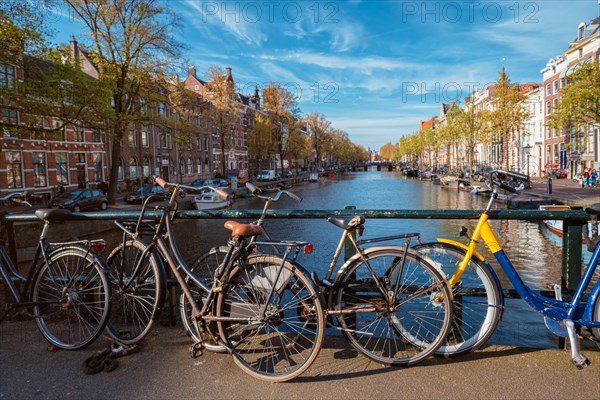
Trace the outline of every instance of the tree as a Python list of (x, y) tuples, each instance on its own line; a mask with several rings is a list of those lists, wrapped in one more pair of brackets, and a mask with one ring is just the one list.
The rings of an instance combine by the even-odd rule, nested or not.
[(258, 162), (258, 170), (262, 170), (261, 161), (272, 154), (274, 145), (270, 121), (263, 115), (259, 113), (256, 117), (252, 131), (249, 134), (247, 139), (248, 143), (248, 150), (250, 154), (254, 155), (254, 156)]
[(22, 54), (37, 55), (46, 53), (48, 44), (47, 40), (53, 33), (44, 17), (47, 7), (53, 6), (53, 0), (40, 0), (33, 2), (29, 0), (2, 0), (0, 4), (0, 56), (14, 59), (18, 57)]
[(283, 171), (284, 159), (284, 155), (288, 148), (289, 132), (299, 111), (297, 103), (297, 98), (290, 92), (278, 84), (271, 83), (268, 88), (263, 89), (263, 110), (267, 113), (268, 117), (271, 122), (271, 126), (277, 151), (280, 155), (281, 171)]
[(22, 64), (26, 78), (15, 85), (13, 89), (7, 88), (1, 93), (5, 102), (15, 109), (20, 111), (22, 116), (18, 124), (0, 123), (4, 131), (14, 137), (31, 138), (46, 140), (62, 140), (64, 128), (69, 125), (79, 129), (88, 128), (98, 130), (103, 129), (103, 119), (110, 107), (108, 93), (99, 81), (83, 73), (78, 63), (73, 60), (69, 63), (69, 50), (49, 50), (46, 55), (33, 57), (26, 55), (22, 57)]
[(302, 124), (301, 120), (296, 119), (292, 125), (289, 132), (289, 136), (287, 142), (287, 149), (286, 153), (292, 158), (295, 159), (308, 160), (311, 154), (310, 139), (301, 128)]
[(319, 112), (315, 112), (306, 116), (306, 122), (309, 136), (311, 139), (312, 148), (315, 152), (316, 166), (318, 169), (321, 165), (321, 155), (329, 149), (331, 133), (331, 122), (326, 119), (325, 115)]
[(381, 159), (386, 160), (396, 160), (398, 157), (398, 151), (397, 146), (394, 145), (390, 142), (387, 143), (381, 147), (379, 152)]
[(211, 105), (208, 115), (211, 122), (213, 131), (212, 134), (218, 137), (220, 152), (220, 159), (221, 169), (220, 173), (224, 176), (227, 170), (226, 158), (225, 155), (228, 148), (233, 145), (232, 138), (234, 134), (234, 130), (239, 127), (239, 116), (240, 112), (237, 107), (234, 97), (235, 96), (233, 81), (229, 79), (231, 77), (225, 74), (222, 69), (214, 65), (212, 65), (207, 72), (208, 80), (207, 85), (209, 93)]
[(486, 122), (488, 119), (486, 111), (478, 111), (472, 103), (467, 103), (458, 116), (458, 120), (463, 131), (463, 137), (469, 160), (469, 166), (470, 176), (472, 176), (473, 170), (474, 154), (477, 143), (486, 143), (488, 139), (488, 125)]
[[(548, 119), (551, 127), (558, 129), (570, 131), (574, 128), (581, 128), (586, 134), (590, 125), (600, 125), (600, 64), (597, 59), (593, 61), (578, 64), (573, 73), (567, 76), (567, 86), (561, 90), (561, 96), (558, 105)], [(587, 133), (584, 137), (588, 137)]]
[(108, 1), (86, 0), (63, 0), (87, 28), (91, 42), (88, 46), (92, 60), (97, 66), (101, 74), (100, 78), (110, 90), (112, 99), (112, 113), (107, 120), (111, 143), (111, 160), (108, 199), (111, 204), (115, 203), (121, 145), (132, 124), (143, 120), (143, 107), (140, 99), (152, 93), (154, 78), (168, 76), (169, 68), (174, 65), (182, 46), (173, 36), (172, 29), (178, 26), (179, 19), (165, 8), (158, 0), (116, 0)]
[(495, 85), (495, 89), (491, 97), (493, 108), (488, 117), (492, 128), (497, 132), (502, 144), (502, 164), (505, 169), (509, 169), (509, 144), (513, 135), (521, 129), (529, 115), (525, 106), (526, 98), (524, 94), (520, 90), (519, 85), (513, 85), (505, 72), (501, 71)]

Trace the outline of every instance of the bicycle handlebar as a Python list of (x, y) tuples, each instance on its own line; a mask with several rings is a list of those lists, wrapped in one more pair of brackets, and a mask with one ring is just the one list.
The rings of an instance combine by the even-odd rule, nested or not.
[(0, 199), (0, 201), (10, 201), (17, 204), (23, 204), (30, 207), (33, 207), (31, 203), (29, 203), (26, 199), (26, 193), (24, 192), (14, 192), (8, 194)]
[[(173, 188), (181, 189), (198, 190), (198, 188), (193, 186), (178, 183), (174, 183), (168, 182), (161, 178), (157, 176), (154, 179), (155, 183), (162, 187), (162, 188), (167, 189), (170, 187), (175, 187)], [(204, 187), (211, 189), (219, 195), (227, 199), (230, 194), (222, 190), (209, 185), (205, 185)]]

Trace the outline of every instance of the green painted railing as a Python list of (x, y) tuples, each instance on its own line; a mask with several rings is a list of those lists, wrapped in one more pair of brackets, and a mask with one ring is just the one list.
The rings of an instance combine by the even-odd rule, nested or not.
[[(582, 245), (581, 247), (582, 226), (589, 219), (589, 215), (582, 210), (558, 211), (518, 210), (495, 210), (490, 212), (490, 219), (497, 220), (563, 220), (563, 257), (562, 264), (563, 288), (572, 289), (576, 287), (581, 275)], [(477, 220), (482, 212), (478, 210), (366, 210), (348, 208), (343, 210), (269, 210), (266, 218), (289, 219), (302, 219), (306, 218), (323, 219), (332, 215), (352, 215), (361, 214), (367, 218), (388, 219), (456, 219)], [(210, 210), (206, 211), (192, 210), (181, 210), (176, 213), (176, 218), (183, 219), (257, 219), (261, 214), (262, 210)], [(0, 219), (0, 224), (7, 237), (11, 256), (14, 255), (14, 223), (38, 221), (34, 214), (8, 214)], [(139, 217), (139, 211), (113, 211), (78, 213), (73, 213), (73, 220), (101, 220), (134, 219)], [(160, 217), (163, 211), (146, 211), (144, 218), (151, 219)]]

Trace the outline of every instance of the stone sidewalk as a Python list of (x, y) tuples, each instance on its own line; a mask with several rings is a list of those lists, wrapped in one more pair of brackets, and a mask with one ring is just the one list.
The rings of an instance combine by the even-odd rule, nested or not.
[(386, 367), (370, 361), (355, 351), (341, 338), (328, 337), (318, 358), (305, 374), (289, 383), (272, 384), (253, 379), (238, 368), (227, 354), (207, 353), (196, 360), (189, 357), (188, 346), (192, 343), (182, 328), (160, 326), (147, 338), (140, 352), (118, 359), (119, 365), (116, 371), (87, 375), (80, 370), (83, 361), (106, 342), (102, 340), (85, 350), (73, 352), (64, 351), (48, 352), (46, 343), (33, 321), (17, 322), (5, 321), (0, 327), (0, 399), (129, 399), (396, 399), (580, 399), (591, 400), (600, 398), (600, 351), (593, 347), (584, 351), (592, 363), (586, 370), (578, 370), (570, 363), (570, 353), (563, 350), (548, 350), (501, 346), (490, 346), (463, 357), (449, 360), (432, 358), (416, 366), (403, 369)]

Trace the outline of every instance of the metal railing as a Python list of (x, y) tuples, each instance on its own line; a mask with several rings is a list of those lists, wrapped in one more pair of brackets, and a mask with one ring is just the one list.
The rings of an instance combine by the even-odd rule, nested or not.
[[(542, 211), (536, 210), (495, 210), (490, 212), (489, 219), (498, 220), (528, 220), (532, 221), (549, 220), (563, 220), (562, 285), (564, 289), (571, 289), (576, 287), (581, 275), (582, 245), (582, 225), (586, 223), (589, 217), (587, 213), (581, 210)], [(266, 218), (287, 219), (323, 219), (332, 215), (353, 215), (360, 214), (369, 219), (444, 219), (475, 220), (479, 218), (481, 211), (475, 210), (407, 210), (397, 209), (391, 210), (355, 209), (350, 208), (339, 210), (295, 210), (287, 209), (269, 210)], [(175, 218), (180, 219), (257, 219), (263, 211), (258, 209), (249, 210), (185, 210), (177, 211)], [(16, 250), (14, 234), (14, 224), (25, 222), (39, 222), (35, 214), (8, 214), (0, 218), (0, 237), (6, 237), (10, 256), (16, 261)], [(139, 217), (139, 211), (113, 211), (74, 213), (72, 220), (100, 220), (135, 219)], [(144, 218), (151, 219), (160, 217), (163, 211), (146, 211)]]

